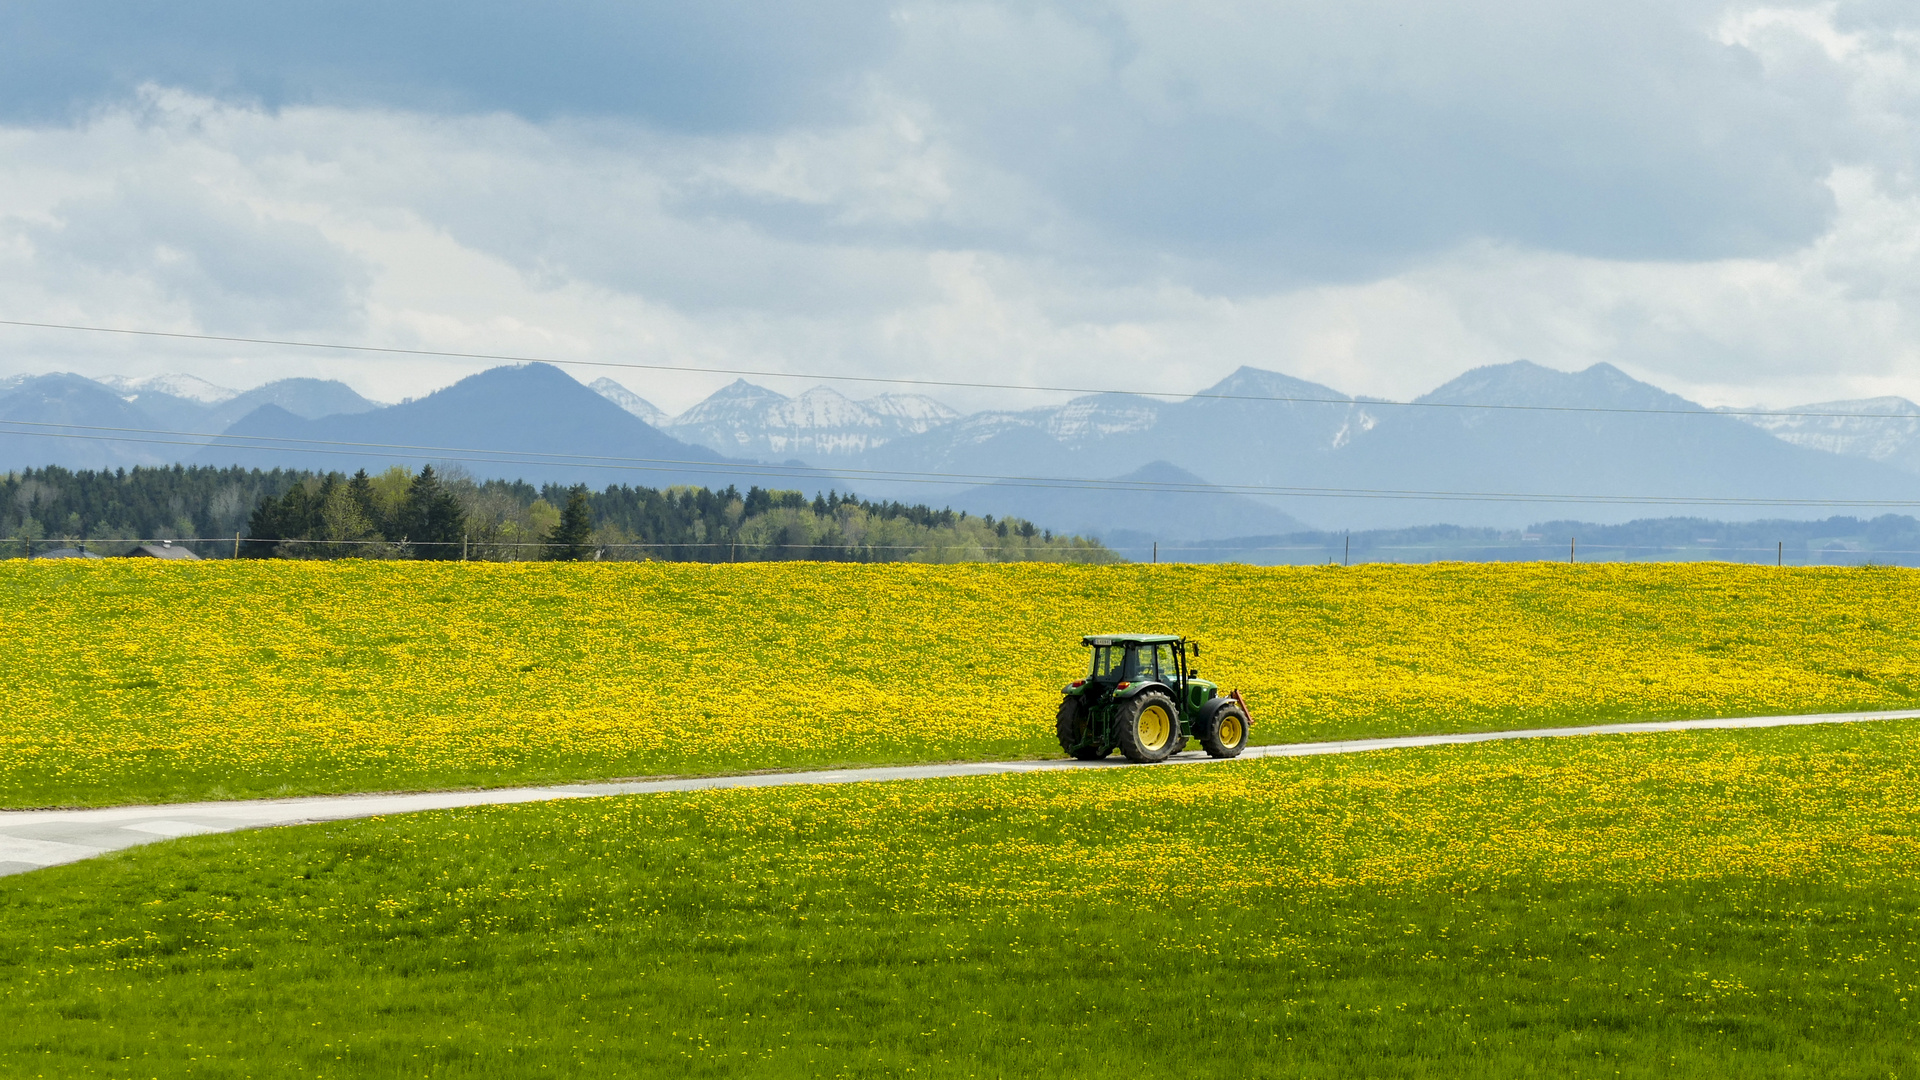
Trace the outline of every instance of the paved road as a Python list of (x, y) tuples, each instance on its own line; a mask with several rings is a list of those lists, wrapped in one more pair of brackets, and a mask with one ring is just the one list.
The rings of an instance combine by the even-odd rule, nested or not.
[[(589, 784), (405, 794), (354, 795), (67, 810), (0, 811), (0, 876), (82, 860), (105, 852), (181, 836), (273, 826), (343, 820), (465, 806), (505, 804), (625, 794), (813, 784), (831, 784), (1088, 769), (1137, 767), (1116, 759), (1097, 762), (1058, 760), (987, 763), (954, 763)], [(1240, 759), (1309, 756), (1526, 738), (1847, 723), (1920, 717), (1920, 710), (1629, 723), (1563, 728), (1401, 737), (1250, 747)], [(1194, 750), (1171, 759), (1169, 764), (1203, 764), (1213, 761)]]

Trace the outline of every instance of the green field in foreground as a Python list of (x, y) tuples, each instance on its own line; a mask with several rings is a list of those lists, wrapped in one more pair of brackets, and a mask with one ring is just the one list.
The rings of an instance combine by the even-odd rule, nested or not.
[(1329, 567), (819, 564), (515, 564), (246, 560), (173, 565), (154, 560), (0, 562), (0, 672), (0, 806), (78, 805), (519, 784), (600, 778), (939, 760), (1058, 756), (1052, 725), (1062, 685), (1085, 671), (1084, 633), (1129, 629), (1173, 630), (1204, 641), (1203, 674), (1246, 694), (1258, 743), (1633, 720), (1901, 708), (1920, 704), (1920, 571), (1689, 565), (1556, 564)]
[(177, 841), (0, 882), (0, 1074), (27, 1076), (1043, 1076), (1072, 1075), (1480, 1077), (1911, 1076), (1920, 1065), (1920, 847), (1920, 722), (1548, 740), (1286, 760), (817, 788), (751, 789), (488, 808)]

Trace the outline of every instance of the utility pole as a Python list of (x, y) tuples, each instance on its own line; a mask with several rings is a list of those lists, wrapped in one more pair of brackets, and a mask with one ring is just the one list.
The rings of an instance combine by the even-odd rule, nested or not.
[(1776, 562), (1777, 568), (1783, 567), (1783, 551), (1784, 545), (1783, 541), (1777, 541), (1777, 560)]
[(1350, 554), (1351, 542), (1350, 533), (1346, 537), (1342, 563), (1343, 567), (1350, 566)]
[(1570, 537), (1569, 561), (1571, 565), (1575, 561), (1577, 537)]
[(236, 561), (239, 557), (239, 553), (241, 534), (237, 531), (234, 540), (234, 551), (233, 556)]
[(1152, 563), (1157, 566), (1157, 541), (1154, 541), (1152, 549)]

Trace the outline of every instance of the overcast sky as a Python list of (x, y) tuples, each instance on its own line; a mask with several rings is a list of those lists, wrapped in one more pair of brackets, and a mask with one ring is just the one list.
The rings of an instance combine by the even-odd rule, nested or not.
[[(0, 318), (604, 360), (1193, 391), (1250, 364), (1361, 393), (1410, 398), (1474, 366), (1523, 358), (1570, 371), (1601, 360), (1709, 404), (1787, 404), (1889, 393), (1920, 399), (1920, 138), (1920, 5), (1397, 0), (988, 3), (490, 2), (11, 1), (0, 7)], [(290, 375), (336, 376), (385, 401), (427, 392), (483, 365), (140, 342), (0, 327), (0, 375), (63, 369), (98, 375), (184, 371), (239, 388)], [(693, 403), (725, 378), (608, 372), (671, 411)], [(940, 392), (970, 408), (1017, 399)]]

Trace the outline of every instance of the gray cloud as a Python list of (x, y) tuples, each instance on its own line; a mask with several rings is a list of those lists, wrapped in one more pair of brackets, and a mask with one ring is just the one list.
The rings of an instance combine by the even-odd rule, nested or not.
[(921, 95), (967, 150), (1032, 178), (1068, 212), (1093, 220), (1116, 244), (1222, 262), (1256, 280), (1368, 276), (1473, 238), (1611, 258), (1696, 259), (1771, 254), (1810, 242), (1830, 222), (1834, 205), (1824, 184), (1846, 126), (1829, 95), (1801, 92), (1832, 74), (1832, 63), (1775, 78), (1750, 50), (1714, 39), (1718, 7), (1664, 3), (1415, 4), (1377, 1), (1329, 5), (1100, 5), (1094, 16), (1023, 6), (916, 7), (895, 77), (906, 92)]
[(18, 224), (15, 231), (32, 245), (40, 272), (76, 291), (94, 291), (114, 279), (186, 307), (200, 325), (234, 327), (236, 332), (347, 329), (358, 325), (371, 274), (363, 261), (326, 239), (318, 229), (302, 222), (264, 218), (248, 208), (168, 177), (120, 184), (109, 192), (70, 199), (54, 207), (52, 223)]
[(441, 111), (507, 111), (531, 117), (620, 115), (679, 130), (761, 130), (812, 118), (835, 108), (891, 34), (884, 5), (865, 0), (816, 0), (803, 4), (721, 0), (550, 0), (538, 4), (503, 0), (291, 0), (270, 4), (215, 0), (158, 4), (142, 0), (104, 0), (82, 4), (50, 0), (14, 0), (0, 9), (0, 109), (15, 119), (56, 117), (151, 82), (279, 106), (293, 104), (385, 105)]
[[(0, 17), (0, 101), (44, 111), (111, 96), (142, 80), (277, 103), (329, 102), (457, 113), (502, 110), (533, 118), (595, 116), (693, 137), (839, 131), (894, 106), (919, 116), (929, 138), (975, 166), (966, 182), (996, 181), (988, 199), (958, 188), (947, 205), (910, 221), (850, 213), (845, 204), (676, 185), (671, 198), (799, 241), (988, 247), (1152, 275), (1176, 274), (1210, 290), (1249, 291), (1314, 280), (1364, 280), (1476, 238), (1606, 258), (1689, 260), (1766, 255), (1805, 245), (1832, 222), (1829, 171), (1885, 142), (1855, 123), (1841, 66), (1814, 47), (1760, 54), (1717, 33), (1730, 7), (1713, 3), (1472, 0), (1435, 6), (1413, 0), (1177, 5), (1120, 0), (1074, 3), (623, 3), (570, 0), (557, 4), (329, 3), (66, 4), (29, 0)], [(1858, 4), (1850, 17), (1884, 35), (1895, 8)], [(1003, 220), (1008, 191), (1033, 204)]]

